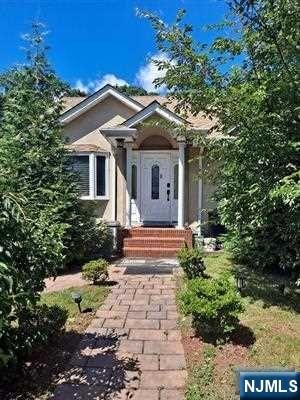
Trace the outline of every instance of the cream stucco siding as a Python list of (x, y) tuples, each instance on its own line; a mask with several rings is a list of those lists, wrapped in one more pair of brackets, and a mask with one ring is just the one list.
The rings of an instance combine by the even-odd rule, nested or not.
[(170, 148), (177, 149), (178, 149), (178, 144), (177, 142), (170, 134), (166, 129), (156, 126), (139, 126), (138, 129), (138, 136), (133, 146), (133, 149), (137, 149), (142, 147), (143, 146), (143, 142), (147, 140), (149, 138), (155, 138), (153, 141), (153, 145), (155, 145), (155, 148), (159, 150), (161, 147), (159, 141), (156, 140), (157, 136), (159, 136), (167, 140), (170, 144)]
[(195, 230), (197, 229), (200, 211), (201, 211), (201, 217), (203, 222), (207, 222), (208, 211), (212, 210), (216, 208), (216, 203), (213, 196), (215, 190), (215, 186), (204, 177), (202, 180), (202, 210), (200, 210), (199, 205), (200, 205), (199, 198), (199, 149), (195, 148), (188, 148), (186, 154), (186, 180), (187, 184), (186, 197), (186, 205), (185, 209), (186, 215), (186, 222)]
[(100, 146), (104, 149), (109, 151), (111, 150), (111, 146), (108, 140), (99, 132), (99, 128), (105, 124), (106, 125), (117, 116), (124, 121), (135, 113), (133, 110), (111, 97), (109, 97), (104, 100), (77, 118), (73, 120), (64, 127), (63, 132), (64, 136), (69, 144), (95, 144)]

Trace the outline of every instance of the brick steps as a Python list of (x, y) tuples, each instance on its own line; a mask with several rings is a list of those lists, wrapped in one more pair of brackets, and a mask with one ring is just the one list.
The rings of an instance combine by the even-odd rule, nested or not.
[(172, 237), (181, 237), (185, 238), (187, 233), (187, 232), (191, 231), (189, 229), (185, 229), (165, 228), (133, 228), (131, 229), (125, 229), (124, 232), (126, 237)]
[(177, 248), (157, 248), (137, 247), (124, 247), (123, 250), (123, 255), (126, 257), (175, 257), (178, 250), (180, 250), (176, 247)]
[(126, 257), (175, 257), (179, 249), (185, 246), (192, 247), (192, 231), (189, 229), (161, 228), (133, 228), (123, 230), (123, 255)]
[(124, 247), (140, 247), (159, 248), (163, 247), (163, 248), (167, 247), (168, 248), (180, 248), (184, 246), (185, 244), (185, 239), (180, 237), (176, 238), (177, 237), (173, 238), (151, 237), (135, 237), (131, 238), (125, 238), (124, 241)]

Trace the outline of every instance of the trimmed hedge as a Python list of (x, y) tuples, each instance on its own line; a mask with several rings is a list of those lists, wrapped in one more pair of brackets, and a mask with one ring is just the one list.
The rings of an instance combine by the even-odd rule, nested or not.
[(219, 278), (201, 279), (194, 279), (187, 282), (185, 287), (180, 295), (180, 301), (182, 310), (185, 315), (192, 315), (194, 327), (202, 333), (212, 334), (216, 337), (223, 337), (228, 335), (235, 329), (238, 324), (240, 315), (244, 310), (242, 299), (228, 273), (222, 273)]
[(108, 268), (109, 264), (106, 260), (102, 259), (97, 259), (99, 260), (94, 260), (89, 262), (83, 266), (82, 271), (82, 278), (88, 281), (92, 281), (94, 285), (95, 284), (105, 281), (108, 277)]

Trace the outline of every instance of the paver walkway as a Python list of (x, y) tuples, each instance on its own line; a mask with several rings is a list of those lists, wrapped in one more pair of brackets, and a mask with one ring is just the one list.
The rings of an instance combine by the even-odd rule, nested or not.
[(81, 271), (75, 271), (77, 272), (73, 272), (67, 273), (63, 275), (57, 276), (55, 280), (51, 277), (52, 278), (46, 278), (45, 281), (45, 287), (44, 292), (53, 292), (60, 291), (74, 287), (88, 286), (88, 282), (83, 279), (81, 275)]
[(113, 287), (105, 302), (97, 312), (96, 317), (89, 326), (69, 367), (61, 379), (54, 396), (55, 400), (92, 399), (107, 399), (112, 400), (121, 399), (144, 400), (183, 400), (186, 375), (186, 366), (180, 331), (177, 324), (178, 316), (175, 303), (175, 283), (173, 275), (123, 275), (124, 268), (115, 267), (111, 277), (119, 283)]

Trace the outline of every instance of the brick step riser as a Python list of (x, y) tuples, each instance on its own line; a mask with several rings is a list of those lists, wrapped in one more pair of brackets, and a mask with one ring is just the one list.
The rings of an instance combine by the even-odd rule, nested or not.
[(177, 248), (181, 248), (185, 246), (185, 240), (167, 240), (163, 238), (159, 240), (157, 239), (137, 239), (127, 238), (125, 239), (124, 240), (124, 247), (150, 247)]
[(123, 232), (123, 255), (126, 257), (176, 257), (178, 250), (185, 245), (192, 247), (192, 230), (181, 229), (183, 230), (163, 228), (134, 228), (129, 230), (125, 229)]
[(155, 249), (160, 248), (164, 250), (173, 249), (175, 249), (180, 250), (183, 246), (184, 245), (172, 246), (164, 244), (161, 245), (157, 244), (134, 244), (136, 245), (125, 244), (127, 245), (123, 247), (125, 248), (125, 247), (129, 249), (136, 248), (145, 249)]
[(144, 237), (165, 238), (186, 238), (192, 235), (184, 231), (178, 231), (168, 232), (164, 232), (142, 231), (137, 231), (133, 230), (128, 232), (124, 232), (124, 237), (134, 238), (139, 237)]
[[(192, 242), (193, 244), (192, 238), (180, 238), (181, 240), (176, 241), (176, 245), (174, 241), (174, 245), (168, 242), (168, 238), (153, 238), (153, 242), (156, 239), (157, 247), (161, 247), (165, 242), (167, 247), (178, 247), (178, 246), (182, 247), (185, 245), (188, 247), (192, 247)], [(125, 248), (125, 243), (127, 247), (126, 243), (130, 243), (129, 246), (131, 246), (133, 242), (134, 243), (142, 243), (138, 237), (134, 238), (127, 238), (129, 237), (125, 238), (124, 237), (123, 244)], [(151, 246), (152, 238), (151, 237), (149, 241), (145, 243), (146, 242), (143, 243), (146, 248), (150, 244)]]
[(144, 248), (136, 249), (124, 248), (123, 251), (123, 255), (126, 257), (176, 257), (178, 249), (166, 249), (168, 248), (162, 249), (154, 249)]

